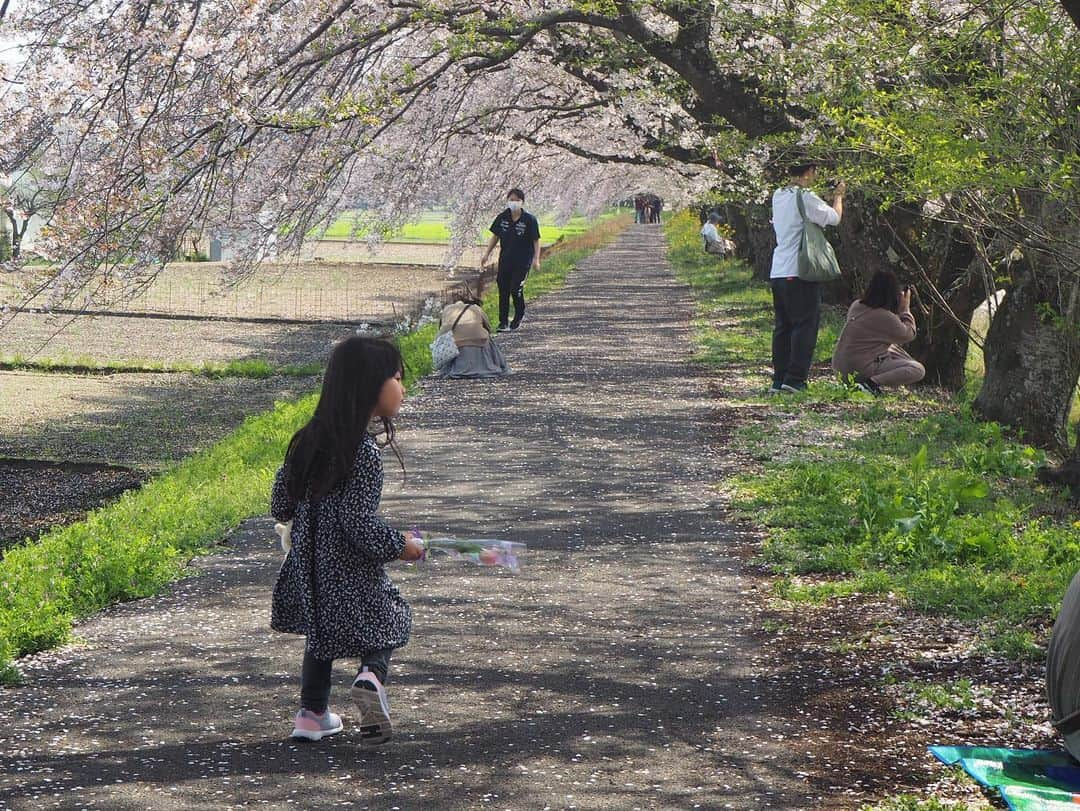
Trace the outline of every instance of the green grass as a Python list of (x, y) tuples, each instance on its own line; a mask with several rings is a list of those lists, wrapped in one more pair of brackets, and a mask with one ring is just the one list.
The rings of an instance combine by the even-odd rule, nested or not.
[[(451, 236), (449, 228), (450, 216), (446, 210), (437, 209), (424, 213), (418, 221), (405, 225), (400, 231), (384, 235), (390, 241), (426, 244), (448, 244)], [(543, 244), (551, 244), (559, 240), (582, 235), (594, 225), (580, 215), (558, 226), (551, 216), (540, 215), (541, 234)], [(340, 216), (323, 232), (316, 232), (312, 235), (321, 239), (334, 239), (363, 238), (368, 232), (364, 229), (356, 230), (356, 216), (363, 212), (348, 212)], [(485, 244), (490, 235), (484, 232), (476, 244)], [(604, 215), (601, 219), (619, 215), (613, 212)]]
[(975, 711), (978, 699), (989, 697), (993, 693), (987, 688), (974, 686), (970, 679), (959, 679), (954, 681), (942, 683), (914, 681), (902, 682), (898, 684), (902, 706), (896, 708), (893, 712), (893, 717), (904, 720), (911, 720), (923, 717), (929, 712), (941, 711), (956, 713)]
[[(788, 600), (818, 602), (856, 593), (894, 593), (916, 609), (979, 621), (984, 646), (1025, 660), (1038, 651), (1038, 640), (1025, 624), (1039, 628), (1052, 618), (1070, 580), (1080, 565), (1080, 522), (1074, 523), (1063, 492), (1039, 485), (1033, 473), (1047, 461), (1043, 453), (1012, 438), (998, 424), (978, 422), (962, 403), (933, 400), (917, 392), (877, 400), (828, 378), (812, 383), (807, 393), (770, 402), (769, 420), (737, 429), (734, 440), (761, 463), (761, 469), (734, 477), (729, 483), (736, 511), (768, 528), (762, 556), (781, 577), (777, 592)], [(667, 227), (671, 258), (679, 275), (691, 285), (699, 306), (698, 336), (699, 360), (714, 367), (768, 365), (769, 302), (765, 286), (755, 282), (737, 262), (720, 263), (700, 250), (696, 219), (684, 213), (671, 219)], [(815, 356), (828, 357), (835, 343), (836, 329), (822, 329)], [(798, 426), (782, 422), (782, 412), (798, 417)]]
[(231, 378), (262, 379), (277, 376), (313, 376), (321, 373), (322, 365), (317, 363), (275, 365), (261, 359), (248, 359), (223, 362), (187, 363), (138, 360), (116, 361), (99, 361), (90, 357), (67, 357), (30, 360), (18, 355), (0, 357), (0, 371), (34, 371), (54, 373), (97, 374), (136, 373), (189, 373), (214, 379)]
[(913, 795), (903, 794), (885, 800), (878, 804), (862, 806), (861, 811), (982, 811), (991, 807), (984, 803), (972, 804), (957, 804), (944, 802), (936, 798), (922, 799)]
[[(68, 641), (73, 621), (115, 602), (152, 595), (183, 573), (190, 558), (211, 548), (226, 532), (251, 516), (265, 513), (272, 479), (292, 435), (311, 416), (319, 395), (311, 394), (292, 402), (279, 402), (270, 411), (248, 418), (231, 436), (162, 473), (138, 490), (127, 492), (116, 501), (89, 514), (86, 519), (48, 533), (36, 541), (9, 548), (0, 561), (0, 684), (18, 681), (14, 658)], [(579, 260), (616, 236), (627, 220), (609, 218), (546, 259), (541, 272), (530, 275), (525, 293), (533, 297), (560, 287)], [(411, 385), (431, 371), (430, 345), (438, 326), (430, 324), (397, 338), (406, 366), (406, 384)], [(490, 313), (497, 304), (493, 290), (484, 301)]]

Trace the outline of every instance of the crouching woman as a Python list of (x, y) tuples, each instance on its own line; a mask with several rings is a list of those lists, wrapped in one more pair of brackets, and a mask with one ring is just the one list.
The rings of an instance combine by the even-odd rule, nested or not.
[(880, 395), (884, 387), (909, 385), (924, 379), (925, 368), (900, 347), (916, 338), (916, 323), (910, 311), (910, 288), (901, 288), (894, 272), (882, 270), (875, 273), (861, 299), (852, 302), (834, 353), (832, 366), (842, 376), (853, 376), (856, 386), (871, 394)]
[(476, 298), (466, 294), (462, 299), (445, 307), (441, 312), (439, 333), (451, 332), (459, 353), (454, 359), (439, 369), (440, 378), (484, 378), (504, 376), (511, 372), (501, 351), (492, 339), (490, 322), (482, 308), (478, 292)]

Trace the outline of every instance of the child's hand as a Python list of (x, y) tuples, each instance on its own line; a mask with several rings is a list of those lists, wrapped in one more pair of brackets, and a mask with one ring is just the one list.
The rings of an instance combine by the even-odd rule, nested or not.
[(424, 555), (424, 548), (422, 543), (420, 534), (414, 531), (409, 531), (404, 533), (405, 539), (405, 547), (399, 559), (406, 562), (416, 561), (422, 559)]

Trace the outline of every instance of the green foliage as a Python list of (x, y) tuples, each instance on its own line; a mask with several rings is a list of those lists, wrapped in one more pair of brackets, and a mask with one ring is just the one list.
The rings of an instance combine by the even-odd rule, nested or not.
[[(898, 7), (884, 14), (881, 5), (859, 0), (842, 0), (799, 29), (800, 42), (789, 50), (790, 59), (804, 66), (820, 66), (817, 87), (802, 100), (826, 122), (828, 135), (817, 143), (820, 150), (844, 156), (844, 174), (865, 190), (886, 200), (928, 198), (963, 190), (997, 193), (1007, 202), (1013, 188), (1041, 189), (1065, 199), (1075, 191), (1076, 139), (1075, 88), (1080, 80), (1080, 43), (1070, 20), (1057, 3), (1035, 0), (1017, 8), (991, 2), (948, 21), (927, 7)], [(841, 28), (847, 33), (840, 44), (833, 34)]]
[[(826, 597), (833, 593), (900, 591), (919, 609), (967, 617), (1004, 617), (1026, 619), (1049, 612), (1080, 563), (1080, 542), (1074, 529), (1039, 517), (993, 490), (993, 484), (1015, 459), (1027, 457), (1022, 447), (1006, 444), (1000, 455), (984, 454), (978, 466), (967, 456), (967, 468), (950, 465), (951, 449), (941, 453), (932, 465), (927, 445), (908, 458), (883, 453), (864, 457), (770, 463), (763, 475), (737, 477), (735, 506), (748, 515), (755, 515), (773, 530), (763, 549), (766, 559), (784, 571), (844, 574), (851, 579), (843, 591), (829, 583), (819, 589)], [(805, 588), (788, 590), (791, 599), (815, 599)]]
[(1024, 628), (1018, 628), (1007, 623), (995, 623), (984, 632), (981, 644), (983, 650), (1003, 656), (1009, 660), (1033, 663), (1045, 661), (1046, 656), (1046, 649), (1037, 640), (1033, 632)]
[(246, 517), (263, 511), (274, 470), (280, 463), (287, 440), (312, 412), (317, 397), (311, 394), (294, 403), (278, 403), (272, 411), (248, 419), (233, 435), (162, 474), (137, 491), (128, 491), (115, 502), (91, 513), (85, 520), (48, 533), (38, 541), (9, 549), (0, 562), (0, 647), (17, 655), (40, 650), (67, 640), (72, 621), (115, 601), (151, 595), (180, 573), (188, 557), (209, 547), (215, 540)]
[(978, 699), (990, 693), (986, 688), (976, 688), (969, 679), (960, 679), (949, 683), (920, 682), (916, 681), (902, 682), (898, 686), (902, 694), (904, 706), (893, 712), (895, 717), (911, 720), (922, 716), (928, 711), (964, 712), (974, 710)]
[[(818, 602), (858, 593), (894, 593), (918, 610), (989, 621), (984, 627), (985, 644), (1015, 657), (1027, 656), (1037, 648), (1028, 631), (1003, 632), (1024, 620), (1048, 620), (1080, 563), (1080, 532), (1059, 518), (1061, 505), (1035, 481), (1034, 472), (1047, 461), (1043, 453), (1008, 436), (998, 424), (978, 422), (964, 405), (954, 408), (930, 399), (925, 404), (934, 412), (922, 418), (897, 416), (889, 398), (872, 398), (838, 381), (813, 381), (806, 393), (769, 401), (769, 411), (794, 413), (809, 433), (837, 437), (834, 442), (798, 450), (778, 440), (776, 423), (756, 423), (736, 432), (736, 438), (764, 467), (731, 479), (733, 508), (769, 529), (762, 556), (782, 576), (776, 594), (791, 601)], [(701, 360), (717, 366), (767, 364), (768, 292), (735, 263), (721, 264), (701, 251), (694, 217), (684, 211), (668, 221), (669, 257), (698, 300), (697, 344)]]
[(976, 808), (983, 809), (988, 807), (984, 804), (974, 806), (966, 804), (962, 806), (945, 802), (933, 797), (926, 799), (922, 799), (914, 795), (903, 794), (889, 798), (878, 804), (861, 806), (860, 811), (963, 811)]
[[(156, 477), (139, 490), (128, 491), (116, 501), (89, 514), (84, 520), (48, 533), (35, 542), (11, 547), (0, 560), (0, 683), (14, 683), (18, 677), (13, 658), (60, 644), (69, 638), (73, 621), (118, 601), (153, 595), (182, 573), (190, 557), (209, 550), (226, 532), (251, 516), (265, 512), (273, 475), (283, 458), (288, 441), (313, 413), (319, 394), (309, 394), (294, 402), (280, 402), (270, 411), (249, 418), (229, 437)], [(526, 290), (531, 296), (557, 288), (582, 257), (618, 234), (626, 219), (607, 221), (544, 261), (541, 272), (531, 275)], [(431, 324), (397, 338), (406, 367), (406, 383), (410, 386), (432, 370), (429, 345), (438, 326)], [(218, 367), (220, 373), (262, 372), (261, 367), (241, 364)], [(493, 290), (484, 301), (489, 313), (498, 304)]]

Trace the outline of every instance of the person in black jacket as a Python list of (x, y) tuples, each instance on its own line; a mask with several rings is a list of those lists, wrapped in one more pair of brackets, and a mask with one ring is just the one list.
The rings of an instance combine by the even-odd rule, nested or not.
[[(540, 270), (540, 232), (537, 218), (523, 209), (524, 194), (520, 189), (512, 188), (507, 194), (507, 208), (496, 217), (489, 229), (492, 235), (480, 264), (485, 267), (496, 244), (500, 245), (497, 279), (499, 295), (499, 318), (498, 331), (515, 330), (520, 326), (525, 313), (524, 284), (530, 269)], [(514, 301), (514, 319), (508, 323), (510, 298)]]

